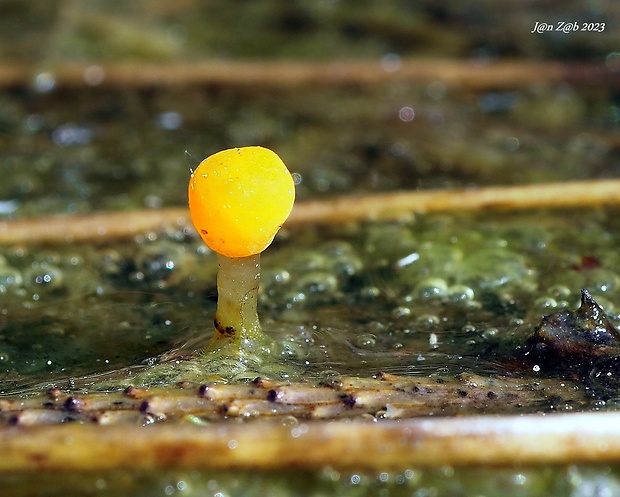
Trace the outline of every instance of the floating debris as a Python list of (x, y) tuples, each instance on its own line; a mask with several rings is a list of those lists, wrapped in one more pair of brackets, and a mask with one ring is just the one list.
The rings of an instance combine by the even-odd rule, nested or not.
[(585, 288), (581, 290), (581, 306), (575, 311), (561, 311), (544, 317), (529, 343), (530, 347), (526, 354), (535, 364), (534, 371), (550, 372), (583, 379), (593, 395), (607, 397), (619, 391), (620, 383), (617, 370), (620, 363), (620, 335), (602, 308)]

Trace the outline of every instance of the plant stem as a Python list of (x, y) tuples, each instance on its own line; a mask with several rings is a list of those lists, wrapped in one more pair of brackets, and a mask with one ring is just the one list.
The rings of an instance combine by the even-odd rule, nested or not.
[(247, 343), (264, 341), (265, 337), (261, 328), (257, 312), (257, 300), (260, 276), (260, 254), (239, 258), (230, 258), (218, 253), (219, 270), (217, 278), (218, 296), (218, 304), (214, 322), (215, 326), (215, 333), (208, 348), (212, 349), (220, 348), (226, 344), (230, 343), (236, 348), (242, 349)]
[(260, 376), (279, 378), (290, 373), (280, 365), (276, 344), (262, 332), (257, 311), (257, 303), (260, 273), (260, 254), (241, 258), (231, 258), (218, 254), (219, 268), (217, 279), (218, 293), (218, 305), (214, 321), (215, 327), (214, 335), (205, 348), (199, 362), (202, 370), (206, 376), (213, 375), (228, 379), (254, 378)]
[[(296, 88), (301, 85), (322, 86), (353, 85), (373, 85), (392, 82), (425, 83), (436, 81), (465, 90), (479, 91), (520, 88), (542, 83), (565, 83), (577, 86), (616, 86), (620, 77), (619, 73), (602, 63), (507, 61), (490, 64), (476, 64), (469, 61), (455, 61), (436, 59), (409, 58), (401, 61), (399, 71), (384, 71), (377, 60), (362, 60), (358, 61), (336, 60), (321, 62), (277, 61), (214, 61), (210, 60), (161, 64), (112, 63), (99, 66), (103, 78), (99, 86), (116, 88), (185, 87), (189, 85), (240, 86), (287, 88)], [(43, 70), (52, 74), (57, 88), (80, 88), (89, 87), (84, 76), (93, 63), (47, 63)], [(30, 85), (34, 77), (42, 68), (24, 64), (0, 64), (0, 88)]]
[[(397, 219), (408, 213), (457, 212), (486, 210), (491, 211), (600, 207), (620, 205), (620, 180), (607, 179), (509, 186), (495, 186), (478, 188), (419, 191), (399, 191), (356, 196), (345, 196), (322, 200), (301, 201), (296, 204), (285, 226), (301, 226), (316, 223), (330, 224), (371, 219)], [(161, 231), (166, 228), (177, 229), (192, 229), (187, 207), (155, 210), (139, 210), (124, 212), (101, 212), (88, 215), (61, 215), (11, 220), (0, 220), (0, 245), (26, 243), (98, 242), (126, 238), (150, 231)]]
[(374, 422), (367, 420), (349, 420), (302, 422), (293, 426), (281, 422), (220, 423), (205, 427), (188, 424), (164, 424), (143, 428), (133, 425), (103, 427), (74, 423), (48, 427), (40, 426), (25, 430), (12, 427), (0, 429), (0, 472), (33, 471), (151, 470), (162, 468), (210, 469), (231, 470), (321, 469), (327, 467), (346, 470), (363, 468), (378, 471), (399, 470), (414, 467), (465, 466), (475, 465), (513, 467), (517, 465), (570, 464), (583, 463), (616, 464), (620, 459), (620, 412), (588, 412), (566, 414), (515, 416), (468, 416), (447, 418), (430, 417)]

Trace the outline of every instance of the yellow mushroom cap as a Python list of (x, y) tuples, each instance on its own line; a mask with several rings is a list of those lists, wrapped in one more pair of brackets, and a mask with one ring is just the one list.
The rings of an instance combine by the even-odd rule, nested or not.
[(295, 189), (292, 177), (286, 166), (276, 153), (268, 149), (256, 146), (223, 150), (203, 160), (192, 174), (189, 182), (188, 193), (190, 216), (195, 227), (205, 243), (213, 250), (228, 257), (244, 257), (260, 253), (271, 243), (275, 235), (292, 210), (295, 194)]

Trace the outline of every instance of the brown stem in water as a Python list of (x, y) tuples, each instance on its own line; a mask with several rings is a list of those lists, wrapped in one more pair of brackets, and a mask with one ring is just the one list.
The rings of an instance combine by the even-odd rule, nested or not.
[(246, 382), (195, 384), (186, 378), (173, 386), (143, 388), (131, 387), (122, 392), (113, 389), (109, 392), (91, 391), (85, 394), (80, 388), (105, 388), (106, 381), (113, 382), (113, 377), (126, 376), (124, 372), (112, 372), (104, 377), (85, 378), (83, 386), (74, 391), (51, 388), (45, 395), (40, 388), (34, 388), (28, 396), (21, 392), (10, 397), (0, 397), (0, 426), (15, 425), (27, 427), (65, 423), (69, 420), (80, 423), (143, 425), (153, 421), (152, 416), (159, 420), (192, 422), (188, 417), (201, 420), (220, 421), (236, 418), (284, 419), (288, 416), (316, 420), (361, 418), (369, 415), (384, 419), (406, 419), (429, 416), (430, 412), (452, 417), (464, 412), (490, 415), (509, 414), (517, 410), (521, 413), (549, 412), (559, 398), (576, 409), (588, 409), (595, 401), (585, 395), (581, 382), (542, 378), (487, 377), (469, 373), (441, 376), (441, 382), (434, 376), (403, 376), (380, 373), (377, 378), (359, 377), (340, 377), (328, 381), (313, 379), (311, 375), (302, 382), (291, 382), (287, 380), (268, 380), (263, 377)]
[[(347, 196), (324, 200), (302, 201), (296, 204), (286, 224), (292, 226), (316, 223), (334, 223), (374, 219), (397, 219), (408, 213), (458, 212), (482, 210), (493, 211), (587, 207), (620, 205), (620, 180), (593, 180), (503, 187), (499, 186), (471, 189), (462, 189), (431, 191), (403, 191), (360, 196)], [(150, 231), (158, 231), (167, 228), (193, 230), (186, 207), (168, 209), (105, 213), (79, 216), (56, 216), (0, 221), (0, 244), (58, 243), (83, 241), (92, 242), (126, 238)]]
[(125, 426), (97, 426), (73, 424), (49, 427), (34, 427), (27, 430), (14, 427), (0, 430), (0, 472), (56, 470), (150, 470), (160, 468), (243, 469), (319, 469), (327, 466), (340, 470), (365, 468), (378, 471), (401, 470), (413, 467), (478, 465), (509, 466), (531, 464), (617, 463), (620, 459), (620, 412), (546, 415), (427, 418), (374, 422), (370, 420), (313, 422), (290, 425), (277, 422), (219, 423), (213, 426), (166, 424), (147, 427)]
[[(620, 73), (602, 64), (557, 62), (507, 61), (488, 64), (474, 61), (456, 61), (433, 59), (403, 59), (395, 70), (386, 70), (382, 68), (379, 60), (288, 61), (219, 61), (215, 60), (165, 64), (131, 63), (98, 64), (60, 63), (46, 67), (12, 64), (0, 65), (0, 87), (30, 86), (36, 75), (44, 71), (53, 76), (56, 88), (78, 88), (92, 86), (133, 88), (183, 86), (192, 85), (272, 87), (297, 87), (301, 85), (371, 85), (389, 82), (424, 83), (440, 81), (447, 85), (473, 90), (501, 89), (527, 87), (533, 84), (565, 82), (574, 85), (590, 86), (617, 85), (620, 81)], [(93, 73), (97, 74), (96, 79), (91, 78)]]

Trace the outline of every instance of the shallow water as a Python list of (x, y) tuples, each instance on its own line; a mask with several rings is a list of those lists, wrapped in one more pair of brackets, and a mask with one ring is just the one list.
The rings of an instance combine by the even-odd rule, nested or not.
[[(514, 362), (544, 315), (577, 308), (581, 288), (587, 288), (616, 324), (620, 276), (616, 273), (618, 233), (614, 211), (586, 211), (579, 213), (546, 213), (544, 224), (530, 214), (452, 216), (440, 215), (418, 216), (414, 221), (365, 223), (343, 235), (336, 230), (305, 233), (297, 243), (294, 230), (263, 254), (259, 311), (265, 331), (279, 343), (286, 360), (296, 365), (299, 376), (317, 378), (329, 371), (338, 375), (372, 376), (380, 371), (409, 375), (425, 375), (435, 371), (489, 373), (505, 372), (507, 362)], [(216, 257), (193, 236), (171, 233), (103, 246), (61, 245), (42, 249), (3, 248), (2, 270), (12, 277), (2, 280), (3, 304), (0, 340), (4, 394), (34, 384), (65, 384), (68, 379), (100, 374), (127, 367), (151, 364), (173, 349), (192, 351), (211, 337), (216, 296), (215, 283)], [(307, 238), (320, 236), (320, 242), (308, 245)]]

